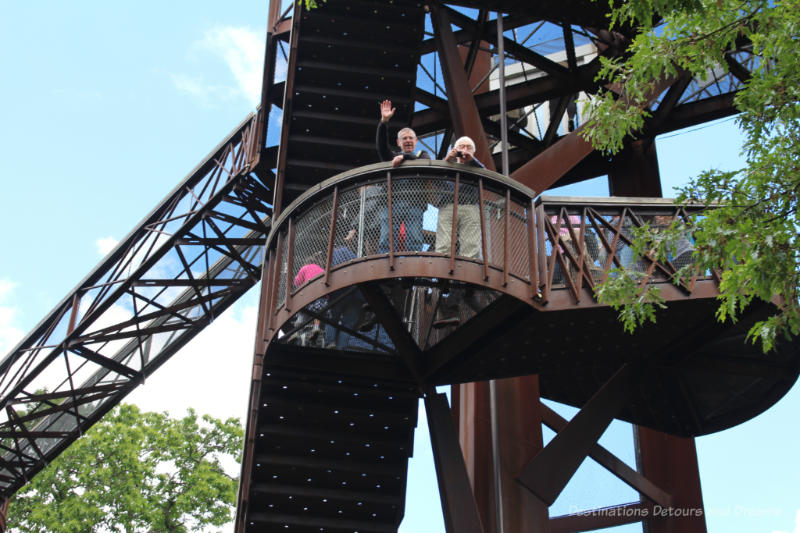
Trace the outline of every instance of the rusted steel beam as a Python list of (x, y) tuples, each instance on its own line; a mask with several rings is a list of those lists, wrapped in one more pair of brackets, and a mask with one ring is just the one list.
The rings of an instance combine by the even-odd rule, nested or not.
[(732, 56), (732, 53), (727, 53), (724, 55), (724, 59), (731, 73), (738, 79), (743, 83), (749, 81), (751, 77), (751, 73), (740, 63)]
[[(569, 70), (565, 67), (539, 54), (507, 37), (503, 37), (503, 43), (505, 52), (510, 56), (522, 62), (527, 63), (548, 74), (557, 78), (564, 78), (569, 74)], [(467, 29), (475, 34), (479, 33), (479, 29), (475, 21), (454, 9), (448, 8), (449, 14), (453, 22), (465, 29)], [(485, 31), (485, 38), (493, 44), (497, 45), (497, 35), (498, 31), (496, 25), (490, 23)], [(504, 26), (507, 19), (503, 18), (503, 30), (509, 30), (513, 28)]]
[(3, 499), (2, 504), (0, 507), (0, 533), (4, 533), (6, 531), (7, 523), (7, 517), (9, 505), (9, 499)]
[(399, 355), (417, 382), (421, 382), (419, 375), (418, 363), (421, 359), (421, 350), (409, 333), (406, 326), (394, 307), (377, 284), (366, 283), (360, 286), (360, 290), (371, 309), (375, 313), (378, 323), (382, 325), (391, 339)]
[(631, 140), (611, 161), (608, 173), (609, 190), (611, 195), (616, 196), (641, 197), (662, 197), (659, 167), (656, 151), (656, 145), (653, 138)]
[(634, 373), (632, 367), (626, 363), (613, 375), (573, 418), (568, 425), (551, 440), (546, 447), (523, 468), (518, 477), (519, 481), (546, 504), (551, 506), (580, 465), (595, 445), (597, 441), (627, 400), (633, 389), (632, 383)]
[(684, 72), (669, 89), (653, 114), (653, 118), (649, 120), (656, 126), (662, 122), (672, 111), (691, 82), (692, 78), (688, 72)]
[(475, 157), (491, 170), (495, 170), (494, 164), (478, 110), (470, 89), (467, 77), (450, 24), (448, 9), (438, 8), (431, 13), (440, 57), (442, 61), (442, 69), (448, 94), (448, 105), (453, 126), (457, 136), (465, 135), (471, 137), (476, 146)]
[[(115, 372), (118, 374), (133, 378), (139, 374), (139, 371), (120, 363), (113, 359), (104, 356), (84, 346), (76, 346), (70, 349), (78, 355), (83, 358)], [(74, 388), (73, 390), (78, 390)]]
[(694, 439), (677, 437), (639, 426), (635, 428), (637, 439), (637, 454), (642, 474), (672, 494), (674, 499), (671, 509), (678, 512), (666, 512), (649, 516), (645, 521), (647, 529), (650, 533), (706, 533), (705, 515)]
[(496, 380), (497, 402), (501, 407), (496, 414), (499, 426), (500, 440), (501, 471), (499, 477), (502, 484), (504, 529), (505, 533), (549, 533), (548, 507), (515, 480), (515, 475), (526, 463), (533, 456), (542, 450), (543, 444), (538, 375), (517, 378)]
[(492, 310), (487, 313), (481, 324), (481, 328), (460, 328), (429, 350), (425, 358), (425, 364), (421, 371), (423, 376), (426, 380), (438, 370), (456, 358), (476, 340), (514, 316), (524, 309), (524, 304), (517, 299), (500, 297), (487, 308)]
[[(466, 16), (463, 20), (464, 24), (455, 23), (465, 29), (459, 30), (454, 32), (454, 38), (458, 44), (475, 41), (476, 37), (476, 31), (489, 35), (496, 35), (496, 31), (495, 24), (489, 20), (483, 23), (484, 28), (478, 31), (475, 26), (476, 22)], [(526, 15), (515, 15), (507, 15), (503, 17), (503, 26), (507, 31), (541, 20), (537, 17)], [(437, 50), (435, 38), (430, 38), (423, 41), (421, 45), (421, 56)], [(454, 9), (450, 11), (456, 12)]]
[[(283, 102), (280, 107), (283, 111), (281, 132), (278, 145), (277, 168), (273, 201), (273, 217), (281, 213), (283, 198), (283, 190), (286, 179), (286, 162), (288, 151), (289, 134), (291, 127), (292, 104), (295, 86), (296, 65), (298, 58), (299, 24), (301, 18), (302, 5), (298, 3), (295, 6), (292, 18), (292, 27), (290, 37), (290, 52), (288, 58), (286, 79), (283, 86)], [(273, 92), (279, 87), (273, 86)]]
[[(619, 459), (615, 455), (599, 444), (595, 444), (588, 455), (614, 475), (634, 489), (647, 497), (655, 503), (664, 507), (672, 506), (673, 500), (671, 495), (657, 486), (651, 481)], [(541, 410), (543, 423), (557, 433), (563, 430), (569, 422), (543, 403), (539, 408)]]
[(435, 392), (435, 388), (431, 388), (426, 391), (425, 402), (433, 454), (446, 530), (449, 533), (483, 533), (484, 531), (474, 497), (466, 467), (446, 396)]
[[(579, 67), (574, 73), (563, 79), (550, 76), (540, 77), (521, 83), (511, 85), (506, 88), (507, 110), (516, 109), (524, 106), (543, 102), (553, 98), (557, 98), (565, 94), (572, 94), (582, 91), (594, 91), (598, 85), (593, 79), (599, 68), (599, 61), (595, 60)], [(412, 124), (418, 133), (423, 133), (441, 128), (447, 123), (443, 108), (445, 100), (426, 95), (418, 90), (416, 94), (418, 100), (431, 108), (414, 113)], [(482, 116), (499, 113), (499, 89), (474, 95), (475, 102)]]

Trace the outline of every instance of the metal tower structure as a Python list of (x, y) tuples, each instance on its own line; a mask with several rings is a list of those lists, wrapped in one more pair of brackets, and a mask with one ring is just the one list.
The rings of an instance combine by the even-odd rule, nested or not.
[[(420, 397), (425, 402), (447, 530), (463, 532), (581, 531), (640, 521), (650, 532), (705, 532), (704, 518), (695, 513), (653, 516), (652, 508), (703, 509), (693, 437), (733, 426), (765, 410), (789, 390), (799, 374), (796, 342), (766, 357), (743, 342), (748, 325), (771, 311), (771, 303), (754, 304), (736, 326), (716, 324), (713, 312), (717, 274), (699, 272), (689, 284), (674, 287), (668, 279), (686, 257), (662, 263), (630, 254), (631, 227), (687, 219), (690, 213), (662, 199), (654, 135), (734, 114), (733, 95), (749, 74), (750, 54), (746, 43), (728, 53), (705, 81), (682, 76), (664, 80), (650, 102), (652, 118), (615, 158), (598, 154), (581, 137), (579, 102), (601, 91), (620, 91), (595, 80), (600, 56), (624, 54), (628, 36), (606, 30), (602, 5), (589, 2), (330, 0), (314, 11), (270, 1), (261, 107), (232, 133), (0, 363), (0, 489), (6, 499), (259, 279), (261, 295), (236, 531), (396, 532), (404, 513), (407, 468)], [(592, 289), (615, 265), (636, 268), (661, 288), (668, 304), (656, 330), (629, 337), (616, 324), (615, 313), (595, 301)], [(590, 456), (638, 492), (641, 499), (601, 512), (551, 517), (548, 509), (584, 459)], [(377, 103), (386, 98), (397, 108), (390, 127), (412, 126), (426, 149), (441, 159), (456, 136), (471, 136), (486, 170), (438, 161), (376, 162)], [(596, 442), (614, 417), (636, 424), (638, 469), (631, 468)], [(428, 220), (416, 244), (408, 212), (413, 206), (437, 216), (474, 212), (474, 228), (442, 230)], [(607, 175), (610, 198), (542, 197), (549, 188)], [(539, 399), (548, 398), (581, 408), (571, 420), (564, 420)], [(452, 384), (452, 409), (435, 389)], [(267, 128), (279, 128), (279, 144), (267, 147)], [(280, 124), (268, 124), (272, 107), (281, 108)], [(545, 447), (542, 425), (558, 433)], [(286, 73), (275, 65), (284, 56)]]

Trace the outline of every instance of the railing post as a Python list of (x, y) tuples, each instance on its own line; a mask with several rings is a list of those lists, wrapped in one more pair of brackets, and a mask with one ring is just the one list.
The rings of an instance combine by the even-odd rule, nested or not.
[(273, 291), (273, 286), (266, 285), (273, 279), (273, 270), (275, 267), (275, 253), (271, 250), (265, 250), (265, 262), (262, 274), (262, 292), (259, 306), (259, 310), (257, 332), (256, 353), (265, 353), (265, 348), (264, 339), (266, 336), (266, 330), (270, 328), (273, 314), (271, 311)]
[(324, 282), (326, 286), (329, 286), (329, 279), (332, 260), (332, 256), (336, 227), (338, 204), (338, 186), (335, 186), (333, 196), (331, 221), (330, 226), (329, 237), (327, 247)]
[(509, 256), (510, 248), (509, 244), (510, 230), (510, 208), (511, 202), (510, 189), (507, 188), (505, 197), (504, 218), (504, 247), (503, 270), (503, 285), (505, 288), (508, 284), (509, 278)]
[(479, 216), (481, 228), (481, 247), (483, 259), (484, 275), (484, 279), (485, 281), (489, 279), (489, 272), (488, 257), (486, 239), (486, 227), (484, 211), (484, 199), (483, 180), (481, 177), (478, 182), (479, 204)]
[(287, 237), (288, 241), (287, 250), (287, 262), (286, 285), (286, 293), (284, 306), (287, 311), (291, 312), (291, 304), (293, 285), (293, 272), (294, 250), (295, 231), (294, 226), (293, 219), (290, 217), (288, 221), (288, 226)]
[(392, 188), (391, 171), (387, 171), (387, 206), (388, 224), (389, 264), (390, 270), (394, 270), (394, 230), (392, 204)]
[(460, 181), (460, 172), (456, 172), (453, 201), (453, 206), (451, 226), (450, 245), (450, 274), (453, 274), (455, 269), (455, 247), (457, 235), (458, 222), (458, 209)]
[(539, 296), (539, 267), (536, 240), (537, 235), (536, 228), (536, 220), (534, 199), (530, 199), (528, 209), (528, 215), (526, 225), (528, 241), (529, 275), (530, 286), (531, 288), (530, 294), (531, 298), (535, 298)]
[(552, 281), (546, 257), (545, 234), (545, 217), (544, 206), (540, 204), (536, 210), (536, 218), (538, 246), (538, 250), (540, 273), (539, 272), (540, 284), (543, 282), (544, 287), (542, 300), (546, 302), (549, 300), (549, 295)]
[(283, 234), (279, 232), (276, 240), (275, 259), (275, 264), (273, 274), (272, 294), (271, 301), (269, 327), (274, 330), (274, 319), (277, 312), (278, 304), (278, 297), (280, 273), (283, 259), (282, 256), (283, 238), (284, 240)]

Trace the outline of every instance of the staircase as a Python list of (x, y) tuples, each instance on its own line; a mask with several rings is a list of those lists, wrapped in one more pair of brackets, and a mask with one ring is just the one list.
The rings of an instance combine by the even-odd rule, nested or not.
[(278, 165), (283, 167), (283, 206), (287, 205), (299, 195), (325, 179), (343, 171), (378, 161), (375, 146), (375, 134), (379, 117), (378, 102), (389, 98), (396, 109), (391, 125), (393, 131), (410, 124), (420, 46), (423, 36), (424, 11), (422, 4), (410, 2), (329, 1), (317, 9), (300, 12), (291, 40), (298, 52), (290, 57), (288, 78), (294, 77), (293, 84), (287, 83), (291, 91), (285, 95), (282, 137)]
[(409, 385), (356, 378), (339, 378), (329, 373), (306, 371), (299, 372), (283, 369), (267, 369), (264, 375), (248, 507), (246, 531), (351, 532), (395, 532), (403, 517), (408, 459), (413, 453), (413, 436), (417, 418), (418, 395)]

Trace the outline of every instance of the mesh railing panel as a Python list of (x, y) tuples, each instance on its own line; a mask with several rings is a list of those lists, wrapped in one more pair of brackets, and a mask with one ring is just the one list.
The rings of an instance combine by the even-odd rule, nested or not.
[(358, 257), (360, 248), (363, 256), (363, 244), (359, 244), (359, 229), (363, 228), (362, 191), (360, 187), (351, 186), (339, 191), (338, 198), (338, 203), (331, 264), (335, 266)]
[(510, 272), (514, 275), (529, 281), (531, 269), (528, 230), (528, 219), (529, 209), (522, 205), (512, 202), (509, 208), (509, 248)]
[(486, 233), (486, 245), (489, 264), (499, 268), (503, 268), (505, 253), (505, 196), (498, 192), (491, 190), (484, 190), (483, 194), (484, 230)]
[(328, 197), (315, 204), (309, 211), (295, 220), (294, 251), (292, 259), (292, 284), (294, 289), (319, 276), (323, 272), (326, 259), (331, 220), (332, 198)]
[(455, 225), (455, 256), (478, 259), (482, 256), (481, 247), (481, 236), (480, 213), (478, 207), (479, 194), (477, 186), (465, 180), (459, 180), (457, 209), (454, 209), (455, 193), (455, 182), (448, 180), (437, 180), (435, 191), (438, 212), (434, 252), (450, 255), (453, 236), (452, 230)]
[(286, 300), (286, 283), (288, 267), (288, 240), (284, 232), (281, 242), (280, 257), (280, 265), (278, 277), (278, 284), (277, 307), (283, 306)]

